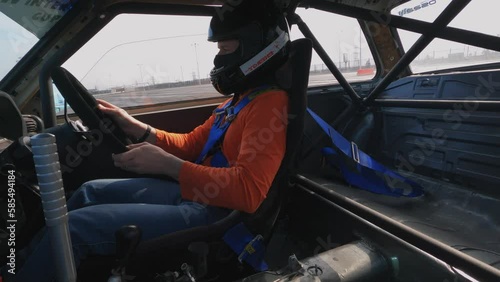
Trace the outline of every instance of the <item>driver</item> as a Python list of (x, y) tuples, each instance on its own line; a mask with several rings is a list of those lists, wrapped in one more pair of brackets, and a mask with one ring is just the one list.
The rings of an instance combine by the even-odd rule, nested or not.
[[(127, 152), (113, 156), (114, 164), (118, 167), (135, 173), (165, 175), (177, 181), (147, 178), (93, 180), (84, 184), (72, 195), (67, 204), (69, 212), (69, 227), (76, 266), (89, 254), (110, 255), (115, 254), (115, 231), (124, 225), (133, 224), (142, 228), (142, 240), (148, 240), (171, 232), (202, 225), (209, 225), (224, 217), (233, 209), (249, 213), (254, 213), (265, 198), (281, 163), (285, 150), (288, 99), (287, 93), (275, 85), (274, 72), (287, 60), (289, 45), (288, 26), (283, 16), (266, 7), (259, 7), (255, 1), (244, 1), (238, 6), (219, 10), (210, 22), (208, 41), (216, 42), (219, 51), (214, 60), (214, 67), (210, 74), (212, 84), (217, 91), (224, 95), (234, 94), (233, 98), (228, 98), (206, 121), (187, 134), (173, 133), (154, 128), (132, 117), (124, 110), (99, 99), (99, 109), (113, 118), (124, 131), (139, 142), (129, 146)], [(32, 242), (23, 266), (14, 277), (14, 281), (53, 281), (56, 268), (51, 264), (49, 239), (43, 229)]]

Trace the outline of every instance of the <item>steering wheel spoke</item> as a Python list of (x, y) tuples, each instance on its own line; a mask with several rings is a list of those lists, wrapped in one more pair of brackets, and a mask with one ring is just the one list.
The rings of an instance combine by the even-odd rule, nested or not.
[(92, 131), (99, 132), (103, 137), (103, 143), (108, 146), (113, 153), (121, 153), (127, 150), (126, 146), (132, 143), (122, 129), (117, 125), (113, 119), (100, 111), (97, 106), (98, 104), (96, 100), (80, 82), (68, 71), (61, 67), (56, 67), (51, 73), (53, 81), (63, 96), (74, 111), (87, 127)]

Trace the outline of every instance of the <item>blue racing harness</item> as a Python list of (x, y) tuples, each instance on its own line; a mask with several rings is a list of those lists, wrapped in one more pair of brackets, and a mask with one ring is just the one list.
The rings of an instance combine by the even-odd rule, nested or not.
[(331, 139), (333, 147), (326, 147), (322, 149), (322, 153), (330, 164), (339, 168), (346, 181), (351, 185), (374, 193), (398, 197), (402, 196), (409, 197), (417, 197), (423, 194), (423, 188), (415, 182), (387, 168), (359, 149), (356, 143), (349, 141), (345, 138), (309, 108), (307, 110), (316, 122)]
[[(212, 156), (210, 163), (211, 167), (229, 167), (229, 163), (222, 151), (222, 142), (229, 126), (236, 117), (238, 113), (256, 97), (260, 94), (277, 88), (273, 86), (266, 85), (254, 89), (253, 91), (244, 97), (235, 105), (233, 105), (233, 99), (222, 107), (214, 110), (215, 119), (210, 131), (208, 138), (201, 153), (195, 163), (200, 164), (204, 162), (207, 157)], [(260, 235), (254, 236), (242, 222), (229, 229), (224, 235), (223, 239), (238, 256), (240, 263), (244, 261), (250, 265), (255, 269), (259, 271), (267, 270), (268, 266), (263, 260), (265, 252), (265, 246), (262, 241), (263, 237)]]
[(276, 87), (266, 85), (254, 89), (253, 91), (244, 97), (235, 105), (233, 105), (233, 99), (220, 108), (214, 109), (215, 119), (210, 131), (209, 136), (202, 151), (197, 159), (195, 163), (200, 165), (208, 156), (213, 155), (210, 163), (212, 167), (229, 167), (229, 163), (222, 152), (222, 142), (226, 132), (232, 122), (236, 117), (238, 113), (256, 97), (260, 94), (276, 88)]

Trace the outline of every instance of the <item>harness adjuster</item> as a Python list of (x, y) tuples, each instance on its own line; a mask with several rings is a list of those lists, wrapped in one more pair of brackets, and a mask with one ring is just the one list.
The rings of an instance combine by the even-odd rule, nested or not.
[(351, 148), (352, 158), (356, 163), (360, 163), (359, 150), (357, 144), (353, 142), (351, 142)]
[(238, 258), (238, 260), (241, 264), (245, 258), (250, 255), (254, 254), (256, 251), (256, 249), (255, 244), (262, 240), (263, 240), (263, 236), (259, 234), (258, 234), (247, 244), (239, 255)]
[(215, 124), (219, 123), (221, 119), (225, 113), (225, 109), (221, 108), (223, 109), (215, 109), (213, 112), (214, 116), (215, 114), (215, 118), (214, 122)]
[(214, 115), (219, 116), (225, 113), (226, 111), (226, 109), (224, 108), (217, 108), (213, 110), (213, 114), (216, 114)]
[(232, 106), (225, 109), (226, 115), (225, 120), (226, 122), (230, 122), (237, 116), (234, 113), (234, 106)]

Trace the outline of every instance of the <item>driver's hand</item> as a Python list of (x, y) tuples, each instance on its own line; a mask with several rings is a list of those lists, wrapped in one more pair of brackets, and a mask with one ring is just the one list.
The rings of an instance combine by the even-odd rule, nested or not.
[(123, 109), (112, 104), (106, 101), (100, 99), (96, 99), (98, 103), (98, 109), (113, 119), (118, 126), (128, 135), (136, 139), (140, 138), (143, 135), (147, 128), (147, 124), (144, 123), (136, 119), (129, 114)]
[(129, 150), (120, 154), (114, 154), (113, 158), (115, 166), (120, 168), (126, 170), (141, 174), (145, 174), (166, 175), (178, 180), (180, 170), (184, 161), (170, 154), (157, 146), (145, 142), (126, 146)]

